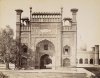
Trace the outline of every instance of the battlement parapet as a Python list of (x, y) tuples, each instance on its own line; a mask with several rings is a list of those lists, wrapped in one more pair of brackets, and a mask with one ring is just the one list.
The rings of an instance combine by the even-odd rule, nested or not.
[(34, 12), (32, 15), (32, 22), (61, 22), (61, 13), (56, 12), (52, 13), (48, 12)]

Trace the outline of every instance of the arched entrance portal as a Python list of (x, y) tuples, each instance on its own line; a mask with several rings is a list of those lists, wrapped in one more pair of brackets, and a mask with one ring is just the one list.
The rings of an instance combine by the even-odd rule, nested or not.
[(49, 66), (48, 65), (52, 64), (52, 60), (50, 58), (48, 54), (44, 54), (46, 55), (41, 56), (40, 61), (40, 69), (51, 69), (53, 67)]
[(55, 50), (54, 46), (52, 42), (47, 40), (43, 40), (41, 41), (37, 44), (36, 49), (35, 62), (35, 67), (39, 69), (40, 68), (41, 69), (45, 69), (52, 68), (52, 67), (54, 64), (55, 63), (53, 58), (55, 57), (54, 54), (55, 54)]

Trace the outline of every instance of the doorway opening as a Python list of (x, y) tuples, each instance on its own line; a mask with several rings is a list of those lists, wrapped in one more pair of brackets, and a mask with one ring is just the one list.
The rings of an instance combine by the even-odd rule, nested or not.
[(45, 54), (41, 56), (40, 61), (40, 69), (52, 69), (52, 65), (51, 67), (52, 63), (52, 60), (51, 60), (49, 55), (47, 54)]

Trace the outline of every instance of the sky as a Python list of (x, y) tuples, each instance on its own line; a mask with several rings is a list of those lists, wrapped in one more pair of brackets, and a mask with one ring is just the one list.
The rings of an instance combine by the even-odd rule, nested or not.
[(99, 35), (100, 31), (100, 0), (0, 0), (0, 28), (4, 28), (6, 25), (10, 25), (14, 30), (15, 33), (16, 27), (16, 14), (15, 9), (21, 9), (25, 12), (22, 13), (22, 17), (29, 17), (29, 7), (30, 7), (34, 8), (31, 10), (34, 12), (60, 12), (60, 8), (63, 7), (63, 17), (72, 17), (72, 13), (70, 11), (71, 8), (78, 8), (77, 17), (77, 21), (78, 35), (77, 40), (78, 38), (78, 48), (86, 46), (88, 47), (86, 48), (90, 50), (90, 46), (91, 47), (98, 44), (100, 45), (100, 33)]

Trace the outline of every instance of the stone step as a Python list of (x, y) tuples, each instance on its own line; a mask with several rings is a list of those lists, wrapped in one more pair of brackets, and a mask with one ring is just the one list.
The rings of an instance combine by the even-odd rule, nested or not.
[(84, 73), (77, 73), (69, 72), (71, 73), (65, 72), (63, 72), (59, 71), (61, 72), (55, 71), (51, 71), (50, 73), (47, 69), (47, 73), (46, 71), (40, 71), (42, 72), (38, 71), (35, 72), (35, 69), (33, 73), (32, 69), (31, 71), (25, 70), (18, 71), (17, 69), (17, 71), (13, 70), (8, 70), (10, 71), (6, 70), (6, 71), (2, 71), (3, 73), (9, 76), (9, 78), (86, 78), (86, 74)]

